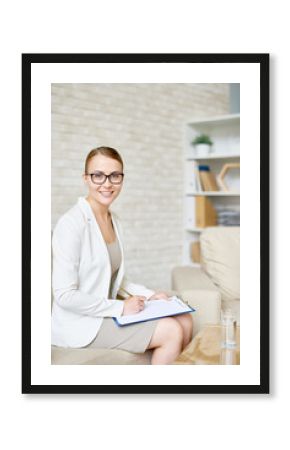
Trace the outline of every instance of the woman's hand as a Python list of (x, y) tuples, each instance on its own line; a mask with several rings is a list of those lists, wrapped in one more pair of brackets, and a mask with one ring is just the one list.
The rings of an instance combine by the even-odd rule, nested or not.
[(170, 297), (166, 292), (162, 291), (157, 291), (149, 298), (147, 299), (150, 300), (157, 300), (162, 299), (169, 300), (169, 296)]
[(124, 306), (122, 315), (128, 315), (135, 314), (143, 310), (144, 308), (144, 302), (147, 298), (144, 296), (131, 296), (124, 300)]

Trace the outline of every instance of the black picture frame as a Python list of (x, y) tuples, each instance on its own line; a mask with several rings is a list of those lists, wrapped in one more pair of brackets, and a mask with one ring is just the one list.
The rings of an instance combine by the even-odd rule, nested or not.
[[(55, 393), (116, 394), (244, 394), (269, 393), (269, 253), (269, 65), (270, 55), (265, 53), (260, 54), (256, 53), (192, 54), (187, 53), (155, 54), (112, 53), (102, 54), (27, 54), (22, 54), (22, 393), (42, 393), (51, 394)], [(222, 63), (234, 63), (258, 64), (260, 69), (260, 240), (260, 383), (255, 385), (122, 385), (33, 385), (31, 381), (31, 125), (31, 68), (34, 63), (44, 64), (49, 63), (61, 64), (74, 63), (80, 64), (87, 63), (138, 63), (142, 64), (151, 63), (188, 63), (192, 64), (201, 63), (209, 64)]]

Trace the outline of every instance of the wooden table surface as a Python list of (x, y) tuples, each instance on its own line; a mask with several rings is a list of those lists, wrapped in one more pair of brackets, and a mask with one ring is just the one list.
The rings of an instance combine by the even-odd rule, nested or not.
[(232, 350), (221, 350), (221, 325), (206, 325), (194, 338), (177, 359), (174, 364), (176, 365), (180, 364), (187, 365), (218, 365), (223, 364), (240, 365), (240, 327), (236, 326), (236, 349)]

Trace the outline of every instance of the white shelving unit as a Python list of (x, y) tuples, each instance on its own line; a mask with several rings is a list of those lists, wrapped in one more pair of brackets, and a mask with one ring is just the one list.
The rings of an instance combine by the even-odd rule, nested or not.
[[(195, 168), (200, 164), (210, 165), (210, 169), (216, 176), (226, 162), (240, 162), (240, 114), (227, 115), (197, 120), (193, 120), (188, 122), (185, 127), (184, 144), (184, 171), (185, 175), (184, 194), (184, 235), (183, 264), (195, 266), (200, 265), (192, 262), (190, 254), (190, 246), (191, 242), (198, 241), (200, 234), (203, 229), (195, 226), (195, 196), (208, 196), (217, 211), (225, 209), (240, 210), (240, 182), (239, 170), (234, 170), (229, 172), (226, 177), (226, 181), (229, 191), (201, 191), (197, 190), (195, 175)], [(195, 155), (195, 151), (194, 147), (191, 143), (198, 134), (208, 134), (213, 142), (213, 145), (210, 153), (205, 155)]]

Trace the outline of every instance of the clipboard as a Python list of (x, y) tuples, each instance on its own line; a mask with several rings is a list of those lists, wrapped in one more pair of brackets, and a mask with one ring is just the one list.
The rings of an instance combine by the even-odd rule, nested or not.
[(144, 322), (161, 319), (161, 318), (175, 316), (195, 312), (196, 310), (184, 302), (179, 298), (174, 296), (167, 300), (148, 300), (144, 302), (145, 306), (144, 310), (140, 311), (139, 313), (117, 317), (113, 317), (116, 324), (121, 327)]

